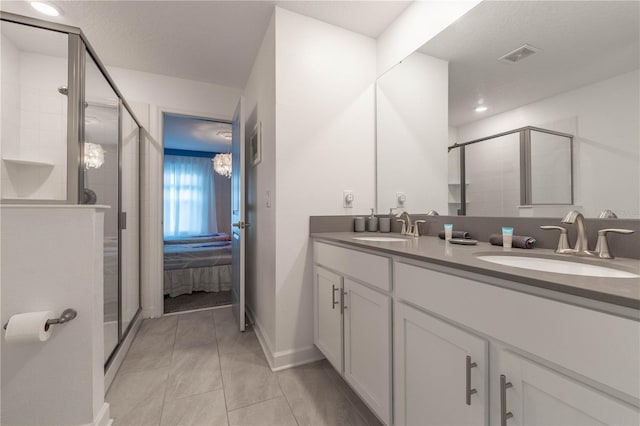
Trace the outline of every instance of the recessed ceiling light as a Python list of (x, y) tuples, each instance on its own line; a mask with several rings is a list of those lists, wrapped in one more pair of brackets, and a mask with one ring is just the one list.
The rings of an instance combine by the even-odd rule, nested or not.
[(60, 15), (61, 13), (60, 9), (53, 5), (47, 2), (31, 1), (30, 4), (32, 8), (41, 13), (45, 15), (55, 17)]
[(475, 108), (476, 113), (477, 112), (484, 112), (488, 110), (488, 107), (484, 105), (481, 105)]

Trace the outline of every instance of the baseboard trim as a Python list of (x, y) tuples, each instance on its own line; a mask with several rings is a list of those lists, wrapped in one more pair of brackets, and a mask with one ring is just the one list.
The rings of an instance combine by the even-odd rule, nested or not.
[(95, 418), (93, 422), (86, 426), (112, 426), (113, 421), (110, 417), (110, 408), (109, 404), (105, 402), (102, 406)]
[(267, 335), (264, 333), (263, 328), (254, 313), (248, 305), (246, 305), (246, 313), (250, 320), (257, 338), (267, 360), (269, 366), (273, 371), (274, 362), (273, 351), (271, 348), (271, 343)]
[(142, 318), (158, 318), (163, 316), (163, 310), (162, 308), (150, 307), (152, 308), (147, 308), (143, 309), (141, 314)]
[(271, 368), (274, 372), (283, 370), (321, 360), (325, 358), (323, 354), (313, 345), (302, 348), (289, 350), (287, 351), (276, 352), (274, 355), (274, 364)]
[(253, 325), (254, 330), (261, 347), (264, 353), (270, 368), (274, 372), (284, 370), (289, 368), (314, 362), (325, 358), (321, 352), (313, 345), (301, 348), (277, 352), (273, 351), (271, 343), (263, 328), (252, 310), (247, 305), (246, 312)]

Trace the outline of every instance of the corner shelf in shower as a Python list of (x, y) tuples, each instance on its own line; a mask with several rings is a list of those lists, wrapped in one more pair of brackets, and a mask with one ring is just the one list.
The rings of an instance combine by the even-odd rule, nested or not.
[(3, 157), (2, 160), (10, 164), (20, 165), (24, 166), (47, 167), (53, 167), (56, 165), (55, 164), (48, 162), (41, 161), (27, 160), (13, 158)]

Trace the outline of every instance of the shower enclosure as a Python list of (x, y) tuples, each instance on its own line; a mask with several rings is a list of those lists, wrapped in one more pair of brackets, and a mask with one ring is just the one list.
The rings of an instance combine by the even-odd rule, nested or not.
[(140, 311), (140, 124), (112, 80), (80, 29), (2, 12), (0, 16), (1, 50), (1, 83), (0, 202), (24, 204), (92, 204), (109, 206), (104, 213), (104, 306), (105, 368), (109, 365)]
[(545, 207), (545, 214), (553, 206), (563, 209), (573, 204), (573, 135), (537, 127), (529, 126), (461, 143), (457, 143), (449, 147), (449, 215), (457, 215), (511, 217), (524, 216), (523, 210), (534, 216), (536, 207)]

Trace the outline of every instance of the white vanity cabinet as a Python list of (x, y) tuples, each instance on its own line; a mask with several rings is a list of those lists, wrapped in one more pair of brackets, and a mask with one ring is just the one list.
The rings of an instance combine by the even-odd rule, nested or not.
[(489, 416), (488, 355), (488, 341), (404, 304), (397, 304), (395, 311), (394, 349), (395, 367), (394, 375), (395, 401), (395, 423), (405, 425), (421, 425), (426, 423), (436, 425), (480, 425), (487, 424)]
[(344, 278), (344, 378), (379, 416), (388, 423), (390, 419), (391, 383), (391, 298), (386, 295), (346, 278)]
[(336, 246), (315, 242), (314, 259), (314, 343), (350, 385), (385, 424), (391, 424), (391, 297), (384, 289), (390, 289), (390, 258), (351, 250)]
[[(397, 261), (395, 265), (395, 333), (394, 392), (396, 424), (451, 425), (464, 424), (519, 425), (580, 425), (601, 424), (640, 425), (640, 409), (614, 395), (626, 394), (627, 401), (635, 400), (639, 405), (638, 388), (640, 381), (640, 324), (635, 321), (507, 289), (445, 272), (443, 268), (435, 266), (424, 267)], [(473, 341), (483, 342), (488, 351), (472, 370), (471, 382), (479, 391), (470, 398), (473, 405), (475, 396), (482, 397), (482, 405), (485, 415), (470, 419), (459, 406), (464, 389), (461, 375), (464, 371), (461, 358), (471, 351)], [(488, 393), (482, 393), (481, 386), (488, 386)], [(428, 398), (435, 398), (435, 403), (427, 402)]]
[(504, 424), (512, 426), (527, 425), (634, 425), (640, 424), (640, 414), (638, 409), (556, 371), (549, 369), (526, 358), (507, 351), (501, 351), (496, 364), (497, 381), (495, 390), (491, 396), (497, 403), (497, 419), (491, 424)]
[(339, 371), (343, 371), (343, 352), (342, 348), (343, 336), (342, 293), (342, 277), (321, 267), (315, 267), (315, 273), (314, 298), (315, 302), (314, 307), (314, 343), (322, 352), (330, 363)]
[(489, 276), (397, 256), (378, 256), (374, 250), (361, 250), (316, 241), (314, 246), (315, 274), (316, 344), (360, 396), (383, 421), (400, 425), (502, 425), (507, 426), (612, 424), (617, 425), (640, 425), (640, 321), (572, 304), (565, 298), (561, 301), (528, 293), (528, 288)]

